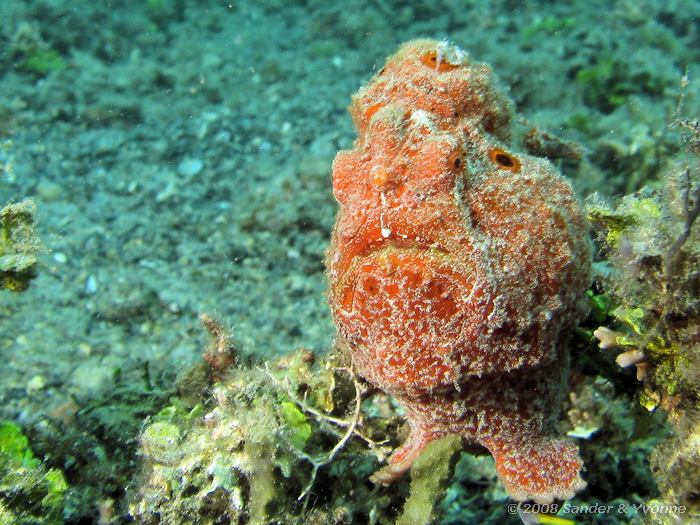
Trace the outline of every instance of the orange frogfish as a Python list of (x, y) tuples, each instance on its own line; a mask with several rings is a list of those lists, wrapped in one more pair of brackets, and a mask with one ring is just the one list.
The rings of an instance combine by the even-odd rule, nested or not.
[(339, 335), (339, 344), (349, 352), (355, 369), (366, 380), (395, 397), (404, 408), (411, 433), (372, 480), (386, 485), (407, 471), (428, 442), (458, 432), (466, 444), (481, 444), (493, 455), (499, 476), (513, 500), (545, 502), (570, 498), (585, 486), (577, 445), (559, 436), (555, 429), (558, 408), (566, 391), (568, 368), (567, 337), (585, 312), (585, 292), (591, 281), (591, 250), (585, 219), (570, 185), (548, 160), (523, 153), (511, 144), (511, 102), (495, 88), (490, 68), (445, 42), (419, 40), (406, 43), (353, 98), (349, 109), (358, 133), (353, 149), (339, 152), (333, 163), (333, 190), (340, 207), (327, 256), (330, 307)]

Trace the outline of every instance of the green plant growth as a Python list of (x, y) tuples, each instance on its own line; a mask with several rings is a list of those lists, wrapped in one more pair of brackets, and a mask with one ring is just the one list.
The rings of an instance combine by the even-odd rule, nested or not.
[(27, 55), (21, 65), (23, 70), (41, 75), (45, 75), (49, 73), (65, 69), (67, 65), (65, 61), (58, 51), (50, 48), (37, 48)]
[(289, 432), (289, 439), (292, 445), (299, 450), (303, 450), (312, 433), (312, 428), (303, 412), (292, 402), (285, 401), (280, 404), (280, 412)]
[(10, 203), (0, 211), (0, 287), (13, 291), (24, 291), (36, 274), (37, 258), (41, 245), (34, 233), (36, 207), (32, 200), (26, 200), (19, 203)]
[[(52, 457), (54, 462), (65, 474), (70, 483), (70, 491), (66, 494), (65, 509), (66, 521), (72, 523), (91, 522), (97, 502), (113, 501), (114, 516), (124, 515), (126, 511), (122, 496), (125, 489), (134, 479), (139, 463), (137, 459), (137, 440), (144, 421), (150, 414), (152, 423), (158, 423), (150, 434), (151, 443), (165, 443), (163, 453), (167, 452), (168, 426), (160, 424), (174, 417), (201, 417), (201, 407), (185, 407), (172, 405), (171, 413), (162, 409), (174, 393), (171, 382), (165, 389), (164, 380), (149, 377), (144, 369), (144, 379), (132, 376), (118, 378), (112, 388), (101, 397), (75, 408), (76, 412), (67, 414), (60, 418), (45, 419), (33, 429), (33, 448), (37, 453)], [(173, 440), (172, 447), (177, 446), (177, 442)]]
[(545, 35), (556, 35), (559, 33), (572, 30), (576, 27), (577, 21), (575, 17), (565, 17), (561, 18), (550, 15), (539, 19), (523, 29), (523, 36), (528, 39)]
[(631, 94), (652, 94), (659, 95), (663, 93), (664, 86), (662, 81), (647, 70), (635, 70), (626, 63), (612, 57), (602, 57), (596, 63), (577, 72), (576, 81), (583, 89), (585, 102), (604, 113), (610, 113), (625, 103)]
[(68, 486), (60, 470), (45, 468), (32, 452), (27, 438), (22, 432), (21, 428), (12, 422), (0, 421), (0, 524), (5, 525), (23, 525), (38, 524), (57, 525), (63, 523), (64, 500)]

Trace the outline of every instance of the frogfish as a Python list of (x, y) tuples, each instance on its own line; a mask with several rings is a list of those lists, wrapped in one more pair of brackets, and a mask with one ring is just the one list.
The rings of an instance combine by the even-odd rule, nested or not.
[(358, 134), (352, 149), (338, 152), (332, 167), (333, 193), (340, 206), (326, 258), (329, 303), (338, 334), (338, 345), (350, 355), (355, 372), (402, 404), (411, 433), (372, 480), (387, 485), (407, 471), (427, 444), (448, 434), (461, 434), (464, 444), (484, 446), (493, 456), (498, 475), (513, 500), (544, 502), (570, 498), (585, 486), (581, 473), (583, 466), (577, 446), (557, 433), (555, 425), (568, 384), (568, 335), (586, 312), (585, 293), (591, 281), (591, 249), (586, 220), (571, 186), (550, 161), (520, 151), (511, 141), (513, 111), (509, 99), (498, 90), (489, 65), (473, 61), (467, 53), (445, 42), (418, 40), (405, 43), (352, 99), (350, 112)]

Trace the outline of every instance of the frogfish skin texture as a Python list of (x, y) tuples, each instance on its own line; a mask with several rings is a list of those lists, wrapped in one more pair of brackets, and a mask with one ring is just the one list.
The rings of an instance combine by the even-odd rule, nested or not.
[(350, 110), (358, 134), (353, 149), (339, 152), (333, 164), (333, 190), (340, 207), (327, 258), (330, 305), (342, 348), (349, 352), (358, 374), (393, 396), (404, 406), (411, 433), (372, 480), (386, 485), (408, 470), (426, 444), (449, 433), (462, 434), (465, 443), (486, 446), (495, 459), (497, 471), (512, 499), (542, 502), (569, 498), (585, 486), (577, 446), (558, 435), (554, 427), (568, 372), (567, 336), (585, 311), (583, 299), (590, 281), (591, 249), (583, 214), (570, 186), (548, 160), (527, 155), (514, 147), (510, 140), (511, 103), (495, 88), (490, 68), (444, 42), (421, 40), (406, 43), (352, 99)]

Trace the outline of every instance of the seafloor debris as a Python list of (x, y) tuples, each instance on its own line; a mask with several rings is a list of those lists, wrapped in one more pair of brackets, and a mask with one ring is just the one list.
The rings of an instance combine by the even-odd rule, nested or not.
[(0, 287), (13, 291), (23, 291), (28, 287), (30, 282), (36, 275), (37, 258), (41, 245), (34, 232), (36, 209), (34, 202), (30, 200), (25, 200), (21, 202), (8, 204), (0, 212)]

